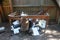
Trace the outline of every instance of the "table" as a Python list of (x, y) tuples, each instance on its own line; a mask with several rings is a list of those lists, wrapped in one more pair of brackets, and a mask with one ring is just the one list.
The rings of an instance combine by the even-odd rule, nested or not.
[(45, 19), (48, 23), (49, 19), (49, 16), (43, 15), (34, 15), (22, 16), (19, 15), (15, 16), (9, 16), (9, 23), (11, 23), (11, 20), (23, 20), (20, 18), (25, 18), (30, 19), (28, 18), (39, 19)]

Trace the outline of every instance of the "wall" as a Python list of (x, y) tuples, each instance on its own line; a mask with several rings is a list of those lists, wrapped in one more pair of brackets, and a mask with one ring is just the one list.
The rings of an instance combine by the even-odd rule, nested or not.
[[(40, 10), (41, 8), (41, 6), (44, 10), (48, 9), (48, 11), (47, 11), (50, 15), (50, 19), (56, 19), (56, 9), (57, 9), (55, 5), (52, 0), (40, 0), (39, 4), (40, 2), (40, 6), (26, 6), (28, 5), (22, 6), (24, 5), (20, 6), (22, 5), (15, 5), (17, 1), (17, 3), (18, 4), (18, 2), (21, 3), (19, 2), (20, 0), (19, 1), (17, 0), (4, 0), (3, 5), (4, 5), (3, 8), (4, 6), (4, 11), (6, 19), (8, 19), (8, 14), (12, 13), (10, 12), (14, 10), (15, 11), (22, 12), (23, 11), (29, 13), (27, 14), (32, 14)], [(52, 7), (54, 8), (49, 9), (47, 8)], [(22, 2), (23, 4), (23, 1)], [(35, 2), (35, 1), (34, 0), (34, 2)], [(13, 9), (12, 7), (13, 6)], [(12, 5), (12, 4), (13, 4), (13, 5)]]
[(5, 18), (3, 19), (8, 20), (8, 15), (12, 12), (13, 12), (12, 4), (11, 0), (4, 0), (3, 3), (3, 10)]
[[(14, 7), (14, 11), (21, 12), (23, 11), (29, 14), (33, 14), (35, 13), (41, 9), (41, 6), (34, 6), (34, 7), (31, 6), (31, 7)], [(50, 16), (50, 19), (55, 19), (56, 18), (56, 6), (42, 6), (42, 8), (45, 10), (48, 9), (47, 11), (49, 13)], [(51, 7), (50, 9), (49, 7)], [(49, 8), (49, 9), (48, 8)]]
[[(40, 6), (32, 6), (22, 5), (24, 6), (18, 5), (19, 4), (19, 0), (13, 0), (12, 3), (13, 3), (13, 7), (14, 11), (22, 12), (23, 11), (28, 13), (29, 14), (33, 14), (33, 13), (38, 11), (42, 8), (41, 7), (45, 10), (47, 9), (49, 10), (47, 11), (50, 15), (50, 19), (56, 19), (56, 9), (57, 9), (53, 1), (51, 0), (40, 0)], [(54, 8), (48, 9), (50, 7), (48, 6), (52, 7)], [(24, 3), (22, 0), (22, 4)], [(16, 4), (17, 1), (17, 5)], [(39, 2), (38, 1), (38, 3), (39, 3)], [(15, 4), (14, 5), (14, 3), (15, 3)], [(21, 0), (20, 0), (20, 1), (21, 1)]]
[(54, 5), (53, 1), (51, 0), (12, 0), (13, 6), (16, 6), (14, 5), (19, 6), (42, 6), (40, 5), (45, 6), (50, 6)]

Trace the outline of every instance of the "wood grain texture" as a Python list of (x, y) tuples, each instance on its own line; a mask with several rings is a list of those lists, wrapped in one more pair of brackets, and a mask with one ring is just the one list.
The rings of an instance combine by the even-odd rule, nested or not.
[(11, 0), (4, 0), (3, 3), (3, 8), (5, 16), (6, 22), (8, 19), (8, 13), (9, 15), (12, 11), (13, 13), (12, 2)]

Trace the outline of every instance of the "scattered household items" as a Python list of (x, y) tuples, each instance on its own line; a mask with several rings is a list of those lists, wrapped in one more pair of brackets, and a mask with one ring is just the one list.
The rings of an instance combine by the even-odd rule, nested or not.
[(49, 16), (49, 13), (46, 12), (44, 15)]
[(17, 20), (13, 22), (11, 26), (11, 29), (15, 35), (16, 34), (19, 33), (20, 27), (20, 25), (19, 20)]
[(33, 34), (31, 35), (37, 36), (35, 35), (40, 35), (41, 30), (45, 28), (46, 28), (46, 21), (44, 20), (39, 20), (37, 18), (35, 24), (34, 22), (32, 28)]
[(15, 28), (20, 26), (20, 24), (19, 20), (17, 20), (12, 23), (14, 27)]
[(34, 22), (32, 28), (33, 34), (31, 34), (35, 36), (40, 35), (38, 29), (39, 31), (39, 27), (35, 27), (35, 23)]
[(46, 26), (46, 21), (44, 20), (39, 20), (38, 24), (41, 28), (45, 28)]
[(21, 16), (27, 16), (27, 14), (25, 14), (22, 10)]
[(33, 21), (32, 20), (34, 19), (29, 18), (29, 31), (31, 29), (33, 25)]
[(10, 30), (12, 30), (14, 34), (18, 34), (20, 29), (20, 27), (14, 28), (12, 25), (11, 27), (12, 29)]
[(40, 35), (38, 30), (40, 30), (36, 27), (34, 27), (32, 28), (33, 34), (31, 34), (35, 36)]
[(9, 15), (8, 16), (14, 17), (15, 16), (17, 12), (14, 12)]
[[(27, 15), (22, 11), (21, 15), (20, 16), (17, 15), (17, 17), (11, 17), (11, 16), (9, 16), (9, 22), (10, 22), (10, 24), (13, 24), (11, 25), (12, 28), (11, 29), (13, 31), (14, 34), (16, 34), (19, 33), (19, 29), (20, 31), (29, 31), (32, 30), (33, 33), (32, 33), (32, 35), (40, 35), (40, 33), (39, 32), (41, 32), (41, 31), (39, 31), (40, 30), (40, 28), (44, 29), (46, 26), (48, 22), (49, 19), (49, 16), (46, 15)], [(12, 22), (12, 20), (17, 20), (12, 23), (11, 23)], [(19, 24), (20, 23), (21, 26), (18, 26)], [(18, 20), (20, 20), (18, 21)], [(19, 21), (21, 21), (19, 22)], [(21, 23), (20, 22), (21, 22)]]
[(0, 27), (0, 33), (4, 32), (5, 31), (5, 27)]

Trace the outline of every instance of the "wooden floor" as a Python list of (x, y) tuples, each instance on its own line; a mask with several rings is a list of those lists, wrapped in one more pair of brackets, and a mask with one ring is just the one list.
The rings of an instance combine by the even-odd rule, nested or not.
[(16, 35), (13, 35), (10, 30), (10, 27), (8, 23), (3, 23), (5, 24), (0, 24), (0, 26), (5, 26), (6, 28), (5, 32), (1, 33), (0, 36), (0, 40), (60, 40), (60, 25), (54, 24), (53, 23), (47, 26), (49, 27), (46, 29), (45, 35), (43, 34), (42, 34), (38, 36), (32, 36), (28, 34), (24, 33), (23, 32)]

